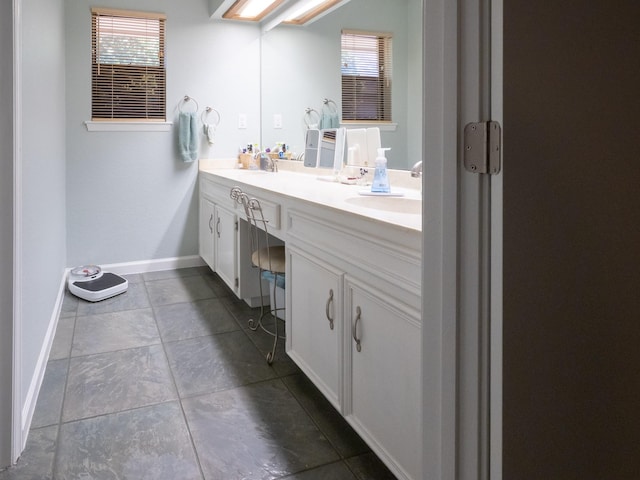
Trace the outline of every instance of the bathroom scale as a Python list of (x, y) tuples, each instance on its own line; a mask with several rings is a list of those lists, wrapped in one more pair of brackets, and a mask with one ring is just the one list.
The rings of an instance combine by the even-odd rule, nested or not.
[(69, 274), (68, 279), (68, 289), (74, 295), (85, 300), (92, 302), (96, 302), (107, 299), (125, 292), (128, 287), (128, 281), (124, 278), (116, 274), (109, 272), (104, 272), (98, 265), (84, 265), (72, 269)]

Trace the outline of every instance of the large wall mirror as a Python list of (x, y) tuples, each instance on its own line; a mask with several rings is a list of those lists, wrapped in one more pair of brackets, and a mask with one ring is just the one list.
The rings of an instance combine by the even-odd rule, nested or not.
[[(305, 133), (309, 119), (305, 122), (306, 109), (310, 108), (322, 114), (325, 99), (333, 101), (341, 113), (341, 33), (342, 29), (392, 33), (393, 43), (392, 124), (381, 128), (381, 145), (392, 149), (387, 155), (390, 169), (408, 169), (421, 158), (422, 118), (422, 0), (353, 0), (304, 27), (280, 25), (265, 33), (261, 41), (261, 141), (263, 146), (273, 146), (280, 142), (286, 143), (293, 152), (303, 152)], [(360, 124), (352, 126), (363, 128)]]

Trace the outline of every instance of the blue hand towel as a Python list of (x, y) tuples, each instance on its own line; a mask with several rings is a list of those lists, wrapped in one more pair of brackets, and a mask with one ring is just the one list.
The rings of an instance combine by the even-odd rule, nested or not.
[(199, 136), (198, 138), (197, 120), (196, 113), (192, 112), (180, 112), (179, 117), (179, 148), (181, 157), (184, 162), (192, 162), (198, 158)]
[(337, 113), (333, 112), (329, 112), (323, 111), (321, 119), (320, 127), (321, 129), (334, 128), (339, 128), (339, 117)]

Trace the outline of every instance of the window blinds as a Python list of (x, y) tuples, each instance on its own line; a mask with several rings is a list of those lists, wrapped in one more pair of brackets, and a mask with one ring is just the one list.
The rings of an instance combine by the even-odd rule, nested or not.
[(104, 9), (93, 8), (92, 13), (92, 120), (133, 120), (166, 121), (166, 81), (165, 58), (165, 14)]
[(342, 31), (341, 61), (342, 85), (342, 121), (391, 121), (392, 49), (392, 38), (390, 34), (349, 31)]

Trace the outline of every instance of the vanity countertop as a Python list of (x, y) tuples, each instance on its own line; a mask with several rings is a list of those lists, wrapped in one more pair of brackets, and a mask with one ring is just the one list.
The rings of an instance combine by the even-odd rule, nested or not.
[(328, 176), (322, 174), (322, 170), (310, 169), (295, 161), (280, 161), (278, 173), (234, 168), (236, 162), (228, 159), (224, 160), (199, 160), (199, 173), (229, 183), (237, 182), (300, 201), (307, 202), (395, 226), (405, 231), (421, 232), (422, 225), (420, 179), (412, 179), (408, 171), (389, 170), (392, 193), (401, 193), (403, 196), (373, 196), (360, 194), (370, 191), (370, 186), (349, 185), (327, 180)]

